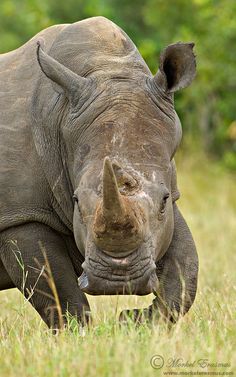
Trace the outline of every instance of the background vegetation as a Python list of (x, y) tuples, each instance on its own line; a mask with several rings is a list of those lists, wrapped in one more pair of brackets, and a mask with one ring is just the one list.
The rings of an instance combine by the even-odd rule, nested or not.
[[(227, 170), (236, 168), (236, 125), (235, 102), (236, 76), (236, 2), (231, 0), (66, 0), (0, 0), (0, 50), (4, 53), (21, 45), (43, 28), (56, 23), (67, 23), (95, 15), (104, 15), (119, 24), (135, 42), (153, 72), (157, 69), (159, 52), (168, 44), (179, 40), (195, 42), (198, 66), (198, 75), (192, 86), (176, 95), (176, 105), (184, 127), (184, 146), (177, 155), (178, 178), (181, 195), (179, 205), (193, 233), (199, 253), (200, 263), (199, 286), (196, 300), (190, 312), (170, 331), (163, 322), (149, 326), (142, 326), (138, 329), (132, 325), (119, 327), (116, 318), (122, 308), (146, 307), (152, 300), (151, 294), (145, 298), (131, 297), (88, 297), (92, 307), (94, 323), (91, 329), (84, 334), (77, 328), (72, 331), (66, 331), (58, 337), (52, 336), (37, 314), (16, 290), (0, 292), (0, 376), (95, 376), (135, 376), (139, 377), (164, 375), (165, 372), (236, 372), (236, 332), (235, 328), (236, 314), (236, 281), (235, 276), (236, 254), (236, 191), (235, 176)], [(186, 368), (164, 368), (160, 370), (153, 369), (150, 364), (150, 358), (158, 353), (166, 359), (179, 358), (191, 362), (206, 358), (211, 363), (230, 363), (230, 367)]]
[(42, 29), (57, 23), (71, 23), (87, 17), (103, 15), (111, 19), (124, 29), (137, 45), (153, 72), (157, 71), (159, 53), (166, 45), (180, 40), (195, 41), (198, 66), (198, 75), (193, 85), (176, 96), (176, 106), (184, 125), (185, 131), (185, 145), (193, 139), (196, 148), (203, 148), (207, 153), (217, 157), (230, 169), (236, 169), (236, 117), (235, 102), (236, 80), (236, 0), (99, 0), (68, 0), (64, 1), (52, 0), (0, 0), (0, 52), (6, 52), (21, 45)]

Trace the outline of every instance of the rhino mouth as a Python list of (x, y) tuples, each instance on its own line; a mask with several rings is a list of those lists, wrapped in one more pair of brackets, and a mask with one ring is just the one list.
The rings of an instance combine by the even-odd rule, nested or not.
[(93, 295), (107, 295), (124, 294), (128, 295), (132, 294), (139, 295), (146, 295), (156, 290), (158, 285), (158, 281), (156, 273), (156, 265), (152, 258), (151, 254), (141, 257), (140, 250), (136, 250), (131, 254), (125, 257), (113, 257), (109, 256), (102, 251), (96, 250), (96, 253), (87, 255), (82, 266), (84, 270), (78, 281), (80, 289), (84, 292)]

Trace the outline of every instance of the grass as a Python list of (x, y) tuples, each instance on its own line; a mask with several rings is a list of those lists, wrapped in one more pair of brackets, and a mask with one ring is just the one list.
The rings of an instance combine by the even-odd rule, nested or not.
[[(179, 188), (182, 194), (179, 205), (193, 233), (198, 249), (200, 260), (199, 286), (196, 300), (190, 312), (170, 330), (163, 322), (149, 326), (144, 325), (138, 328), (131, 324), (120, 327), (115, 318), (122, 308), (144, 307), (151, 303), (152, 295), (142, 298), (133, 296), (115, 297), (89, 297), (94, 319), (94, 323), (90, 330), (83, 331), (77, 327), (70, 331), (65, 331), (59, 336), (53, 336), (30, 306), (16, 290), (0, 292), (0, 376), (95, 376), (143, 376), (157, 376), (172, 372), (178, 373), (205, 372), (215, 373), (236, 372), (236, 307), (236, 280), (235, 276), (236, 256), (236, 184), (234, 178), (225, 172), (215, 163), (205, 159), (201, 156), (190, 159), (179, 156), (177, 163)], [(155, 355), (161, 355), (166, 363), (162, 369), (153, 369), (149, 360)], [(172, 359), (181, 359), (176, 364), (194, 363), (193, 366), (180, 366), (170, 367)], [(213, 365), (206, 367), (206, 363), (229, 363), (230, 366)], [(197, 362), (201, 359), (209, 359), (201, 363), (202, 367)]]

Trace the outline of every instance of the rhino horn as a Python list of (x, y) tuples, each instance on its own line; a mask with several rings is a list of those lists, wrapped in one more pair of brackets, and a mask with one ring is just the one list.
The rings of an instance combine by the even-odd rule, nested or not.
[(130, 201), (128, 197), (120, 194), (113, 165), (107, 156), (104, 161), (103, 172), (103, 196), (96, 209), (94, 219), (93, 227), (94, 241), (96, 245), (106, 253), (120, 253), (124, 256), (136, 249), (140, 245), (143, 240), (145, 229), (145, 224), (146, 220), (143, 212), (136, 202)]
[(118, 188), (116, 177), (110, 160), (107, 156), (104, 160), (103, 173), (103, 194), (102, 209), (103, 215), (108, 222), (113, 221), (117, 218), (122, 219), (125, 215), (125, 210), (123, 200)]
[(47, 54), (44, 50), (44, 41), (41, 39), (37, 41), (37, 59), (41, 69), (44, 74), (56, 84), (56, 90), (60, 93), (64, 92), (68, 99), (75, 102), (75, 105), (78, 101), (78, 99), (82, 91), (89, 82), (89, 80), (83, 77), (78, 75), (62, 64)]

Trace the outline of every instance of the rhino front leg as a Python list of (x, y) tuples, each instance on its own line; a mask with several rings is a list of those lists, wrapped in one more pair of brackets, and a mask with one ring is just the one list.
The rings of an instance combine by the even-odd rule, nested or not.
[(15, 286), (7, 272), (0, 258), (0, 291), (2, 290), (6, 290), (11, 288), (15, 288)]
[(179, 316), (187, 313), (194, 301), (197, 287), (198, 265), (198, 258), (195, 245), (190, 231), (176, 204), (174, 204), (174, 220), (175, 226), (172, 241), (166, 253), (157, 263), (157, 273), (160, 283), (160, 287), (152, 304), (147, 308), (143, 310), (135, 309), (132, 311), (125, 311), (121, 313), (120, 319), (124, 320), (127, 315), (136, 321), (141, 322), (145, 320), (150, 320), (163, 316), (172, 322), (176, 322)]
[(62, 237), (48, 226), (38, 223), (31, 223), (9, 229), (2, 234), (1, 239), (0, 257), (7, 272), (12, 281), (15, 285), (25, 296), (37, 311), (48, 326), (55, 329), (61, 327), (66, 323), (67, 313), (76, 317), (78, 321), (84, 322), (87, 318), (89, 314), (89, 305), (84, 293), (80, 291), (77, 282), (77, 277), (70, 259), (66, 245)]
[(174, 209), (175, 225), (173, 237), (171, 244), (168, 250), (161, 260), (157, 262), (157, 272), (160, 282), (160, 288), (155, 299), (150, 307), (152, 317), (158, 311), (167, 318), (175, 323), (179, 316), (187, 313), (194, 301), (197, 289), (198, 267), (198, 257), (195, 245), (190, 231), (185, 221), (176, 204), (174, 204)]

